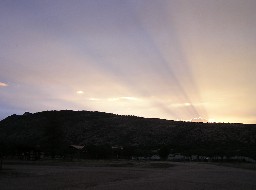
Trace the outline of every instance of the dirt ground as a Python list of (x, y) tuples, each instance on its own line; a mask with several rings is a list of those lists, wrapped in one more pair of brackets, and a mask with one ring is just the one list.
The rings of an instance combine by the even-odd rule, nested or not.
[(252, 170), (229, 167), (203, 163), (183, 163), (161, 162), (104, 162), (90, 162), (65, 163), (19, 162), (4, 163), (4, 168), (0, 173), (0, 190), (11, 190), (15, 189), (22, 190), (43, 190), (41, 189), (54, 190), (60, 189), (69, 190), (77, 190), (81, 189), (96, 190), (128, 190), (132, 189), (145, 190), (165, 189), (178, 190), (250, 190), (256, 190), (256, 170)]

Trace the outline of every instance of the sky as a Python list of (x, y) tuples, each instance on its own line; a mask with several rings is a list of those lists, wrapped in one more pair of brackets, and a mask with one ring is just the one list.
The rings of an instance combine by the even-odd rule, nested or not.
[(119, 114), (190, 121), (194, 118), (203, 118), (210, 122), (225, 122), (256, 123), (256, 62), (256, 0), (250, 0), (102, 0), (0, 0), (0, 120), (12, 114), (22, 114), (26, 112), (37, 112), (45, 110), (84, 110), (109, 112)]

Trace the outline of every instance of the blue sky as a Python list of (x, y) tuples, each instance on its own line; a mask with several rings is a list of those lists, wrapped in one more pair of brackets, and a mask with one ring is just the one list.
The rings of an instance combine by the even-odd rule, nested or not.
[(165, 0), (158, 1), (148, 0), (93, 0), (55, 1), (1, 0), (0, 8), (0, 119), (15, 113), (20, 114), (26, 111), (35, 112), (45, 110), (71, 109), (78, 110), (94, 110), (151, 117), (188, 120), (200, 117), (213, 121), (256, 123), (256, 104), (254, 98), (256, 90), (255, 80), (256, 70), (256, 35), (255, 14), (256, 2), (252, 0)]

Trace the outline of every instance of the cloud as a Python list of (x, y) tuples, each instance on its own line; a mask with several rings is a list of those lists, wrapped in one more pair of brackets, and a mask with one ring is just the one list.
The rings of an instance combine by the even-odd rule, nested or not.
[(138, 98), (134, 97), (117, 97), (113, 98), (109, 98), (106, 100), (111, 101), (117, 101), (121, 100), (134, 101), (138, 100)]
[(171, 104), (172, 107), (181, 107), (192, 106), (192, 104), (190, 103), (177, 103), (175, 104)]
[(77, 94), (84, 94), (84, 91), (80, 90), (76, 91)]
[(87, 100), (94, 101), (100, 101), (102, 99), (96, 98), (90, 98)]
[(9, 86), (5, 83), (0, 82), (0, 87), (4, 87)]

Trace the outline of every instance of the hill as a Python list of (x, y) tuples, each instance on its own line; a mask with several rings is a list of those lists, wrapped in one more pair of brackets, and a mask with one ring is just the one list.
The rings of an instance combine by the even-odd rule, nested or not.
[(133, 116), (123, 116), (109, 113), (85, 111), (74, 111), (66, 110), (62, 111), (45, 111), (37, 113), (26, 113), (22, 115), (13, 115), (8, 117), (0, 122), (0, 147), (5, 155), (18, 154), (25, 150), (39, 150), (52, 155), (66, 155), (69, 145), (85, 145), (88, 147), (106, 147), (113, 147), (111, 146), (123, 147), (126, 151), (125, 155), (144, 155), (156, 150), (163, 149), (167, 149), (173, 152), (179, 152), (188, 155), (196, 154), (213, 156), (218, 155), (232, 156), (237, 155), (246, 156), (256, 158), (256, 125), (217, 123), (197, 123), (176, 121), (152, 118), (145, 118)]

